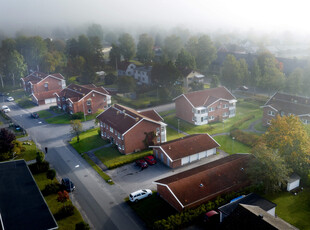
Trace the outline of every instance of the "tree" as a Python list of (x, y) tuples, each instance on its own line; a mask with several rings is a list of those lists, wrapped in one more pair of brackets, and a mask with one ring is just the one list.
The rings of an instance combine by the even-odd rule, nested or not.
[(115, 83), (117, 79), (117, 77), (112, 73), (107, 74), (104, 78), (104, 81), (106, 85), (110, 85)]
[(56, 194), (58, 194), (57, 199), (57, 201), (63, 204), (64, 207), (65, 201), (66, 203), (69, 199), (69, 194), (68, 192), (64, 190), (65, 191), (60, 191)]
[(131, 59), (135, 56), (136, 49), (135, 48), (135, 43), (133, 38), (130, 34), (126, 33), (123, 33), (119, 38), (119, 44), (120, 52), (123, 56), (125, 60), (129, 61)]
[(187, 52), (183, 47), (177, 57), (175, 64), (178, 69), (192, 69), (192, 70), (196, 69), (196, 65), (195, 58), (188, 52)]
[(297, 68), (287, 77), (286, 81), (285, 92), (293, 94), (301, 94), (302, 92), (302, 86), (303, 82), (304, 74), (303, 70), (299, 68)]
[(14, 134), (10, 131), (4, 128), (1, 128), (0, 131), (0, 161), (11, 159), (13, 155), (12, 152), (12, 151), (14, 147), (14, 140), (16, 140), (16, 138)]
[(197, 56), (195, 57), (197, 68), (202, 71), (206, 71), (212, 62), (216, 59), (217, 55), (216, 54), (216, 50), (209, 36), (205, 35), (203, 35), (198, 39), (197, 48)]
[(117, 69), (117, 65), (121, 62), (121, 51), (119, 47), (118, 45), (117, 47), (117, 45), (113, 43), (112, 46), (112, 48), (109, 55), (110, 63), (111, 66), (115, 67), (115, 69)]
[(292, 170), (288, 169), (283, 158), (279, 154), (277, 150), (268, 148), (264, 142), (260, 141), (256, 145), (251, 151), (254, 158), (252, 159), (248, 168), (248, 173), (250, 178), (253, 183), (259, 186), (261, 185), (265, 188), (265, 192), (273, 192), (280, 191), (282, 184), (286, 184), (288, 178)]
[(50, 169), (46, 172), (46, 176), (48, 180), (49, 178), (52, 182), (56, 176), (56, 172), (55, 169)]
[(195, 82), (190, 83), (189, 86), (191, 87), (192, 91), (197, 91), (205, 89), (204, 88), (204, 84), (199, 82), (193, 81)]
[(301, 175), (306, 175), (309, 173), (310, 161), (310, 140), (307, 132), (299, 117), (291, 115), (282, 117), (278, 115), (276, 118), (271, 121), (271, 124), (267, 131), (263, 136), (267, 146), (278, 151), (279, 155), (284, 158), (288, 168)]
[(89, 26), (87, 30), (87, 35), (89, 38), (94, 37), (98, 37), (101, 43), (103, 40), (103, 33), (104, 35), (103, 31), (102, 26), (98, 24), (93, 24)]
[(240, 83), (243, 85), (248, 85), (250, 79), (249, 78), (249, 73), (248, 66), (245, 60), (246, 59), (240, 59), (239, 62), (240, 70), (239, 68), (240, 74)]
[(43, 152), (39, 151), (38, 150), (36, 158), (36, 163), (38, 164), (42, 164), (40, 163), (44, 162), (45, 156)]
[(151, 75), (154, 82), (157, 86), (161, 85), (162, 86), (170, 87), (174, 84), (179, 80), (182, 80), (182, 75), (173, 63), (174, 62), (169, 61), (167, 62), (162, 64), (160, 63), (156, 64), (153, 66)]
[(213, 75), (211, 78), (211, 83), (210, 88), (215, 88), (219, 86), (219, 79), (217, 75)]
[(253, 64), (251, 70), (251, 72), (249, 76), (250, 77), (249, 81), (249, 85), (253, 87), (254, 87), (254, 91), (255, 93), (255, 89), (258, 85), (261, 80), (260, 81), (261, 77), (261, 73), (260, 68), (258, 62), (258, 60), (256, 59), (254, 59)]
[(25, 64), (23, 56), (15, 50), (11, 52), (7, 58), (7, 65), (6, 63), (7, 68), (7, 72), (12, 78), (13, 85), (15, 88), (15, 83), (16, 81), (19, 82), (21, 77), (24, 77), (25, 74), (27, 69), (27, 65)]
[(170, 60), (174, 61), (176, 58), (179, 52), (181, 51), (182, 47), (182, 43), (180, 37), (179, 37), (175, 35), (171, 35), (171, 36), (166, 37), (164, 41), (164, 48), (163, 50), (165, 54), (168, 58)]
[(154, 52), (153, 49), (154, 45), (154, 41), (152, 37), (148, 36), (148, 34), (141, 34), (139, 37), (139, 41), (137, 45), (137, 52), (136, 57), (137, 55), (138, 60), (144, 63), (151, 62), (154, 56)]
[(63, 53), (56, 51), (52, 51), (54, 52), (49, 52), (44, 55), (42, 59), (41, 65), (41, 70), (46, 73), (48, 73), (61, 72), (61, 71), (66, 65), (65, 57)]
[(78, 223), (75, 225), (75, 230), (90, 230), (90, 228), (88, 224), (83, 221)]
[(122, 76), (117, 79), (118, 92), (119, 91), (121, 93), (125, 93), (134, 92), (136, 88), (136, 82), (134, 78), (129, 76)]
[(70, 121), (71, 127), (71, 133), (75, 135), (76, 135), (77, 139), (77, 142), (81, 141), (80, 140), (79, 136), (83, 129), (83, 128), (82, 124), (80, 120), (72, 120)]
[(240, 64), (233, 55), (229, 54), (228, 54), (225, 59), (222, 69), (222, 80), (221, 82), (226, 86), (230, 88), (230, 90), (235, 89), (236, 87), (239, 83), (241, 78), (240, 73)]

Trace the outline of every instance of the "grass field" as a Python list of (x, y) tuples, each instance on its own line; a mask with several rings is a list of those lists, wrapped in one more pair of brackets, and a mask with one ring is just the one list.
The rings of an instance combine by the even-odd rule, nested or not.
[(276, 210), (276, 214), (281, 218), (291, 224), (300, 229), (310, 229), (310, 223), (309, 219), (310, 213), (310, 188), (306, 188), (296, 196), (288, 192), (284, 192), (278, 193), (271, 195), (267, 195), (266, 198), (271, 201), (277, 204)]
[(169, 127), (166, 127), (166, 131), (167, 141), (168, 141), (180, 138), (185, 136), (185, 135), (181, 133), (177, 133), (179, 132)]
[(250, 153), (251, 148), (235, 140), (231, 140), (233, 139), (229, 136), (227, 135), (223, 135), (221, 136), (217, 136), (213, 138), (221, 145), (220, 149), (227, 153), (231, 154), (238, 153)]
[[(58, 224), (60, 230), (75, 229), (75, 225), (80, 222), (83, 221), (82, 217), (78, 210), (75, 207), (74, 214), (75, 215), (60, 220), (56, 223)], [(57, 201), (57, 194), (53, 194), (44, 197), (47, 203), (49, 208), (51, 211), (53, 215), (57, 213), (59, 209), (63, 206), (63, 204)], [(40, 190), (44, 189), (45, 186), (51, 182), (50, 180), (46, 178), (46, 173), (40, 173), (42, 174), (37, 174), (33, 175), (38, 186)], [(70, 200), (66, 202), (68, 203), (66, 204), (72, 203)], [(56, 182), (56, 179), (53, 180)]]
[(20, 153), (16, 159), (24, 159), (26, 161), (34, 160), (36, 157), (37, 148), (34, 142), (32, 141), (24, 141), (29, 143), (32, 145), (23, 145), (25, 144), (21, 145), (27, 149), (24, 152)]
[(70, 142), (70, 144), (80, 153), (86, 152), (90, 150), (94, 149), (107, 144), (108, 142), (102, 139), (98, 134), (98, 130), (96, 127), (95, 129), (91, 129), (81, 133), (80, 136), (80, 142), (77, 142), (77, 138), (75, 136)]
[[(53, 124), (70, 124), (71, 119), (72, 121), (72, 116), (70, 114), (66, 114), (66, 113), (51, 118), (47, 118), (45, 121), (48, 123)], [(98, 111), (98, 112), (94, 114), (88, 115), (85, 116), (85, 120), (84, 117), (81, 120), (80, 118), (81, 122), (92, 120), (95, 119), (97, 115), (103, 111)]]
[(40, 118), (47, 118), (52, 116), (53, 114), (48, 110), (41, 110), (43, 111), (38, 111), (38, 114)]

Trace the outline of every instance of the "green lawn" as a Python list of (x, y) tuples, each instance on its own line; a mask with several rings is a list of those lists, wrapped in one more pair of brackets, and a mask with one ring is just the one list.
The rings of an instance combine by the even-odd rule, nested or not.
[(310, 213), (310, 188), (305, 188), (305, 189), (296, 196), (295, 196), (288, 192), (284, 192), (278, 193), (271, 195), (267, 195), (266, 198), (271, 201), (277, 204), (276, 210), (276, 214), (281, 218), (291, 224), (300, 229), (310, 229), (310, 223), (309, 219)]
[[(51, 118), (49, 118), (45, 120), (47, 123), (54, 124), (70, 124), (71, 119), (72, 121), (72, 116), (69, 114), (65, 113)], [(96, 118), (97, 115), (103, 111), (101, 110), (94, 114), (88, 115), (85, 116), (86, 121), (92, 120)], [(85, 121), (84, 118), (80, 119), (83, 123)]]
[(80, 153), (86, 152), (90, 150), (94, 149), (107, 144), (108, 142), (104, 140), (99, 136), (98, 132), (98, 128), (94, 128), (81, 133), (80, 136), (80, 142), (77, 142), (77, 138), (75, 136), (70, 142), (70, 144)]
[(32, 141), (24, 141), (31, 144), (32, 145), (26, 145), (28, 144), (24, 145), (24, 143), (22, 146), (26, 148), (26, 150), (24, 152), (20, 153), (16, 159), (24, 159), (26, 161), (34, 160), (36, 158), (36, 154), (37, 150), (35, 143)]
[(259, 120), (261, 121), (257, 123), (254, 127), (256, 130), (266, 132), (267, 131), (267, 127), (263, 126), (262, 124), (262, 120)]
[(112, 97), (115, 104), (116, 103), (122, 104), (135, 109), (142, 108), (147, 108), (150, 104), (155, 103), (156, 105), (159, 101), (159, 99), (157, 99), (157, 97), (145, 95), (144, 96), (140, 95), (140, 98), (139, 98), (135, 100), (130, 99), (130, 98), (118, 96), (114, 96)]
[(162, 116), (165, 120), (164, 116), (171, 114), (175, 114), (175, 109), (171, 109), (173, 110), (170, 110), (158, 113), (161, 115), (159, 116)]
[[(247, 116), (251, 115), (255, 115), (255, 118), (251, 119), (240, 126), (240, 128), (247, 128), (251, 123), (259, 118), (262, 114), (262, 112), (258, 105), (258, 104), (241, 101), (237, 103), (237, 114), (235, 117), (228, 119), (223, 122), (218, 122), (205, 125), (197, 126), (191, 124), (175, 117), (175, 114), (169, 115), (164, 118), (164, 122), (173, 126), (177, 128), (179, 125), (179, 129), (189, 134), (203, 133), (207, 133), (212, 134), (229, 132), (232, 125)], [(178, 122), (179, 119), (179, 124)]]
[(152, 154), (152, 150), (147, 150), (140, 152), (130, 154), (126, 155), (120, 153), (119, 151), (112, 147), (107, 147), (109, 148), (104, 148), (99, 150), (95, 152), (95, 154), (103, 163), (105, 165), (109, 168), (114, 168), (125, 164), (130, 163), (145, 156)]
[(177, 211), (165, 201), (156, 194), (158, 193), (153, 193), (152, 197), (146, 198), (136, 203), (133, 203), (129, 201), (126, 202), (146, 224), (148, 229), (152, 229), (153, 227), (153, 223), (158, 220), (160, 220), (166, 218), (171, 215), (173, 215), (177, 213)]
[[(60, 220), (56, 223), (58, 224), (60, 230), (75, 229), (75, 224), (79, 223), (79, 222), (83, 221), (82, 217), (78, 210), (75, 207), (74, 214), (75, 215)], [(57, 194), (53, 194), (44, 197), (53, 215), (58, 212), (58, 211), (63, 205), (63, 204), (57, 201)], [(46, 173), (40, 173), (42, 174), (37, 174), (33, 175), (36, 182), (40, 190), (44, 189), (45, 186), (51, 182), (50, 180), (46, 178)], [(72, 203), (70, 200), (66, 202), (68, 203), (66, 204)], [(54, 183), (58, 180), (54, 179)]]
[(30, 97), (24, 96), (25, 97), (15, 99), (15, 102), (22, 108), (26, 108), (26, 109), (35, 107), (37, 105), (33, 103)]
[(41, 110), (43, 111), (38, 111), (39, 117), (42, 118), (47, 118), (52, 116), (53, 114), (49, 111), (51, 110)]
[(108, 183), (111, 185), (115, 183), (113, 181), (109, 181), (111, 180), (110, 176), (103, 172), (100, 167), (93, 162), (87, 154), (83, 154), (83, 156), (82, 156), (95, 171)]
[(217, 136), (213, 138), (221, 145), (220, 149), (227, 153), (231, 154), (238, 153), (250, 153), (251, 148), (235, 140), (231, 140), (233, 139), (229, 136), (227, 135), (223, 135), (221, 136)]
[(167, 131), (166, 135), (167, 137), (167, 141), (168, 141), (180, 138), (185, 136), (184, 134), (180, 133), (179, 133), (175, 130), (169, 127), (166, 127), (166, 131)]

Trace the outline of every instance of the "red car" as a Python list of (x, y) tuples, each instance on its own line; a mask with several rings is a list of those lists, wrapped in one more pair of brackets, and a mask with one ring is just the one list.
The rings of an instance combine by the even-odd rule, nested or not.
[(155, 156), (150, 155), (145, 157), (144, 156), (144, 160), (150, 165), (153, 165), (157, 163), (154, 157)]
[(138, 166), (142, 169), (144, 169), (148, 167), (148, 165), (146, 161), (142, 159), (138, 159), (140, 160), (136, 160), (136, 162), (135, 162), (137, 166)]

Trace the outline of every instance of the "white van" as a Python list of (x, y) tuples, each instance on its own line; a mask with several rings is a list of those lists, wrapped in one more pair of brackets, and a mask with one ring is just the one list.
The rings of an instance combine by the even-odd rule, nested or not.
[(144, 190), (139, 190), (134, 192), (129, 195), (129, 200), (132, 202), (137, 202), (142, 199), (148, 197), (150, 197), (152, 195), (152, 191), (149, 189), (142, 189)]

